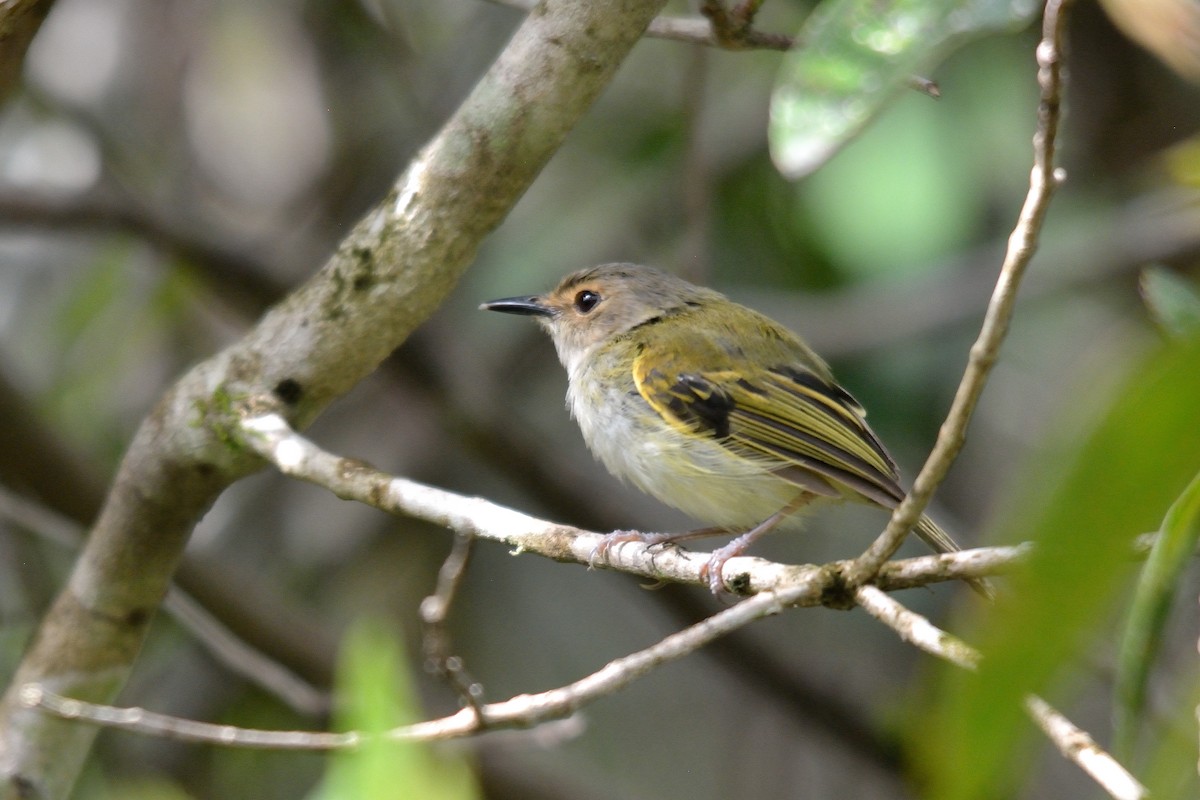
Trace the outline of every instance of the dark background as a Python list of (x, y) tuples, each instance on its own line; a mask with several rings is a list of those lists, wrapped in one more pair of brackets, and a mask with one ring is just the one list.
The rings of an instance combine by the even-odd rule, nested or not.
[[(384, 367), (321, 417), (309, 434), (322, 446), (406, 476), (591, 529), (680, 529), (695, 524), (620, 484), (592, 461), (562, 404), (566, 381), (548, 341), (528, 322), (475, 311), (482, 300), (546, 289), (567, 271), (609, 259), (648, 262), (712, 285), (783, 320), (829, 358), (911, 479), (932, 442), (963, 368), (1028, 181), (1037, 95), (1033, 28), (974, 41), (935, 69), (942, 100), (904, 91), (865, 134), (809, 179), (789, 184), (770, 165), (764, 133), (778, 52), (730, 53), (647, 39), (482, 253), (452, 298)], [(472, 0), (367, 3), (59, 0), (31, 50), (25, 87), (0, 116), (0, 466), (6, 486), (86, 524), (135, 426), (182, 368), (237, 338), (264, 308), (314, 271), (472, 87), (520, 19), (519, 12)], [(1070, 179), (1055, 201), (1008, 344), (933, 514), (966, 545), (982, 544), (1011, 507), (1043, 441), (1070, 438), (1157, 337), (1137, 294), (1138, 269), (1155, 261), (1195, 275), (1200, 238), (1195, 190), (1200, 93), (1115, 31), (1096, 4), (1081, 3), (1073, 17), (1063, 162)], [(922, 700), (930, 661), (862, 613), (815, 609), (782, 614), (584, 710), (566, 739), (517, 732), (487, 735), (472, 745), (489, 798), (900, 797), (912, 790), (898, 732)], [(194, 535), (192, 588), (300, 675), (327, 686), (341, 636), (356, 617), (380, 617), (419, 653), (415, 611), (451, 541), (448, 533), (337, 500), (325, 491), (263, 473), (227, 491)], [(451, 623), (457, 650), (493, 700), (564, 685), (720, 606), (702, 589), (671, 587), (648, 593), (629, 577), (548, 562), (479, 545)], [(301, 797), (322, 774), (320, 756), (228, 751), (104, 733), (77, 797)], [(121, 701), (187, 717), (265, 727), (320, 727), (229, 673), (164, 616)], [(69, 552), (6, 523), (0, 530), (0, 677), (6, 678), (70, 564)], [(806, 535), (774, 537), (754, 552), (781, 561), (813, 562), (856, 555), (884, 525), (881, 511), (841, 507), (816, 514)], [(1077, 674), (1076, 722), (1106, 731), (1112, 643), (1098, 642)], [(1029, 797), (1096, 797), (1093, 784), (1039, 741)], [(904, 592), (903, 602), (944, 622), (952, 602), (970, 603), (961, 587)], [(768, 3), (760, 27), (792, 33), (808, 11), (805, 3)], [(452, 712), (458, 701), (442, 684), (420, 677), (428, 716)], [(1174, 650), (1186, 654), (1198, 631), (1192, 613), (1169, 634)]]

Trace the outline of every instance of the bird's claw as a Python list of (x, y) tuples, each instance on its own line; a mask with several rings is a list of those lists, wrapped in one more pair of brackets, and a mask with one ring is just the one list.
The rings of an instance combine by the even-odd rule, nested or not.
[(604, 563), (608, 563), (608, 553), (611, 548), (617, 545), (628, 542), (644, 542), (647, 535), (637, 531), (627, 530), (618, 530), (605, 535), (592, 551), (589, 557), (588, 564), (589, 569), (594, 569), (598, 558), (602, 559)]
[(712, 554), (708, 560), (701, 568), (699, 574), (700, 579), (707, 583), (708, 587), (714, 596), (719, 596), (726, 592), (723, 573), (724, 564), (728, 560), (718, 552)]

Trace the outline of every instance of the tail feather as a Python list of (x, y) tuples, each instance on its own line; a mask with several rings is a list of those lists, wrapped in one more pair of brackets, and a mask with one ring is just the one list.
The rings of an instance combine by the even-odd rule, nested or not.
[[(961, 547), (935, 522), (928, 515), (923, 515), (914, 530), (919, 537), (932, 549), (938, 553), (949, 553), (961, 551)], [(986, 579), (980, 578), (966, 579), (972, 589), (986, 599), (991, 600), (995, 597), (995, 591)]]

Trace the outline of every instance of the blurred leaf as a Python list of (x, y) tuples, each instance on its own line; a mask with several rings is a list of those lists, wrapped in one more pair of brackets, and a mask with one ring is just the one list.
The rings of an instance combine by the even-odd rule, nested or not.
[(1151, 266), (1143, 270), (1140, 276), (1139, 287), (1143, 299), (1157, 325), (1171, 336), (1186, 336), (1200, 332), (1200, 293), (1195, 285), (1173, 271), (1160, 266)]
[(802, 207), (793, 217), (812, 221), (814, 239), (824, 247), (844, 278), (852, 281), (882, 278), (901, 279), (938, 266), (938, 258), (967, 241), (982, 198), (963, 153), (945, 147), (938, 137), (940, 122), (930, 104), (902, 104), (888, 111), (857, 144), (853, 159), (838, 159), (794, 187)]
[[(464, 761), (435, 754), (428, 744), (389, 740), (385, 735), (372, 736), (357, 750), (334, 754), (325, 783), (314, 795), (315, 800), (391, 800), (398, 797), (411, 797), (426, 800), (471, 800), (480, 796), (470, 769)], [(419, 719), (419, 705), (404, 671), (404, 660), (397, 641), (376, 625), (361, 624), (354, 627), (347, 637), (339, 683), (340, 710), (338, 728), (381, 735), (392, 728)]]
[(1197, 410), (1200, 406), (1200, 339), (1170, 344), (1134, 369), (1101, 419), (1069, 457), (1056, 480), (1047, 468), (1029, 471), (1027, 490), (1010, 498), (1005, 540), (1031, 539), (1038, 544), (1027, 567), (1011, 577), (1010, 590), (986, 614), (970, 638), (978, 641), (985, 658), (978, 673), (943, 670), (936, 700), (915, 746), (929, 776), (929, 797), (945, 800), (1000, 795), (1025, 772), (1017, 754), (1032, 725), (1023, 719), (1022, 698), (1029, 692), (1045, 694), (1069, 660), (1109, 616), (1114, 593), (1131, 568), (1131, 544), (1137, 535), (1158, 525), (1156, 521), (1200, 467), (1200, 438), (1196, 434)]
[(64, 350), (71, 347), (89, 332), (95, 329), (114, 306), (127, 301), (129, 292), (129, 255), (127, 246), (113, 246), (100, 250), (92, 267), (78, 272), (61, 307), (57, 312), (54, 329)]
[(1182, 186), (1193, 188), (1200, 188), (1200, 137), (1193, 136), (1171, 146), (1162, 153), (1161, 161), (1167, 173), (1174, 182)]
[(974, 36), (1015, 26), (1029, 19), (1038, 5), (1030, 0), (826, 0), (810, 15), (797, 37), (800, 46), (786, 54), (772, 98), (769, 134), (772, 156), (781, 173), (794, 179), (811, 173), (861, 131), (901, 86), (928, 72), (952, 50)]
[(1146, 784), (1154, 800), (1193, 800), (1200, 795), (1200, 779), (1196, 767), (1196, 711), (1200, 706), (1200, 676), (1194, 671), (1178, 682), (1183, 685), (1170, 696), (1164, 707), (1175, 711), (1163, 727), (1162, 741), (1156, 745), (1150, 761), (1144, 772)]
[(112, 786), (108, 788), (106, 796), (110, 798), (119, 798), (123, 800), (190, 800), (193, 796), (164, 777), (142, 777), (127, 779), (114, 778)]
[(1147, 678), (1160, 648), (1162, 634), (1182, 572), (1194, 555), (1200, 536), (1200, 474), (1198, 474), (1168, 512), (1138, 582), (1120, 647), (1115, 689), (1117, 698), (1115, 739), (1117, 752), (1123, 759), (1131, 756), (1139, 719), (1145, 708)]
[(1200, 84), (1200, 5), (1193, 0), (1101, 0), (1101, 4), (1113, 22), (1128, 36), (1151, 52), (1182, 76)]

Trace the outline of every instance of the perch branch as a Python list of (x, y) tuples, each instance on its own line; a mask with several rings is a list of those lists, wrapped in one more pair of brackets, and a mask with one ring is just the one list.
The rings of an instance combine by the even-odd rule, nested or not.
[[(286, 474), (329, 489), (340, 498), (360, 501), (389, 513), (413, 517), (482, 539), (505, 544), (519, 553), (532, 553), (563, 562), (590, 565), (593, 552), (606, 535), (533, 517), (477, 497), (468, 497), (381, 472), (361, 461), (329, 454), (292, 429), (278, 413), (251, 413), (243, 422), (244, 442)], [(1027, 555), (1027, 546), (988, 548), (891, 562), (877, 575), (876, 584), (884, 590), (907, 588), (934, 582), (991, 575), (1005, 571)], [(803, 584), (811, 588), (795, 601), (803, 606), (824, 603), (826, 592), (835, 591), (841, 574), (852, 562), (835, 562), (821, 566), (780, 564), (753, 557), (731, 558), (724, 571), (744, 594), (757, 594)], [(700, 574), (708, 555), (675, 547), (662, 548), (637, 542), (617, 544), (597, 568), (610, 568), (652, 579), (707, 586)]]

